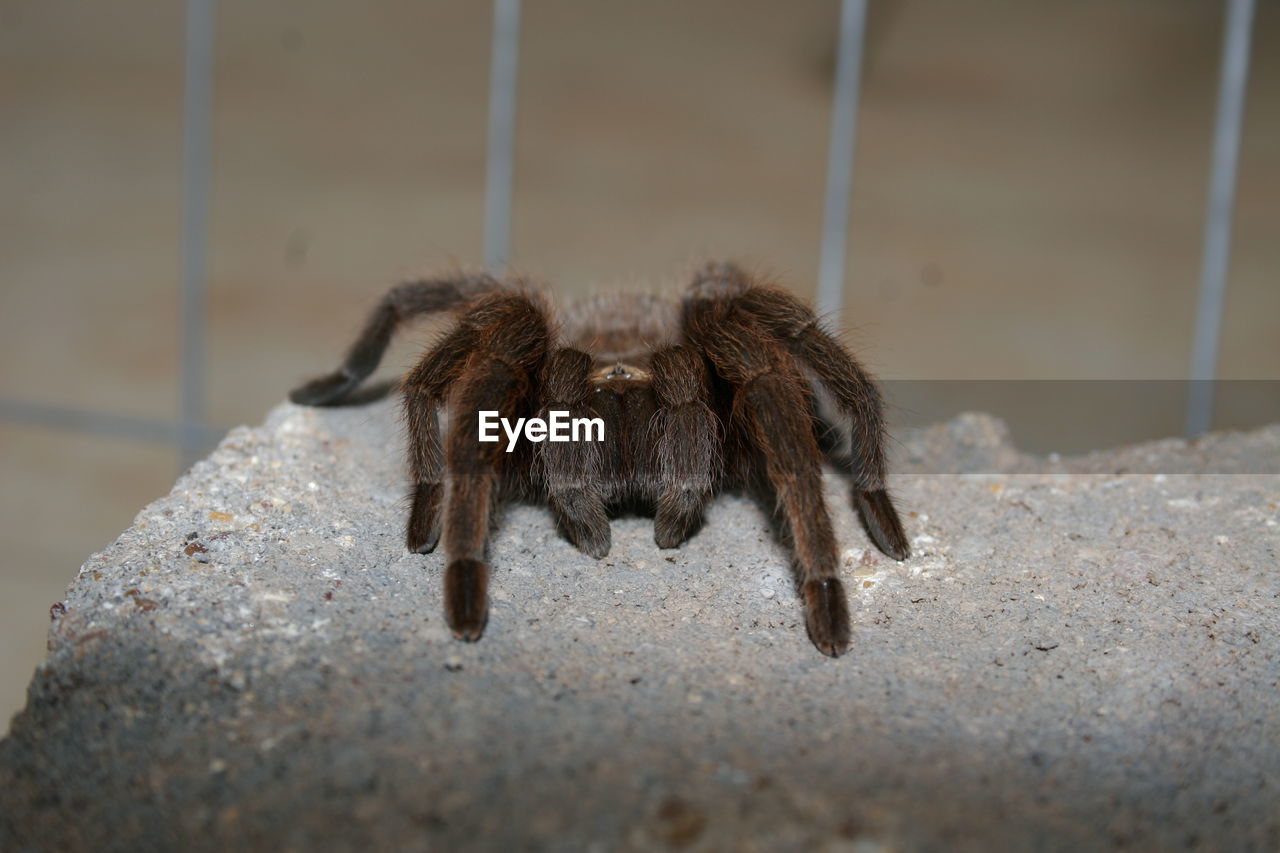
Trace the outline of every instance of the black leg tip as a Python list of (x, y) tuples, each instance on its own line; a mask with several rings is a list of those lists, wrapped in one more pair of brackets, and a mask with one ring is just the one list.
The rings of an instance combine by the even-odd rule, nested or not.
[(659, 530), (655, 530), (654, 541), (658, 548), (664, 550), (677, 548), (686, 541), (687, 537), (677, 532)]
[(698, 515), (692, 515), (680, 517), (665, 517), (661, 513), (655, 518), (654, 537), (656, 545), (661, 549), (675, 549), (685, 542), (696, 532), (701, 520)]
[(910, 548), (899, 517), (886, 491), (882, 490), (854, 492), (854, 502), (864, 526), (872, 540), (882, 552), (896, 560), (901, 561), (910, 557)]
[(299, 405), (318, 406), (332, 405), (341, 401), (359, 383), (341, 371), (312, 380), (293, 390), (288, 395), (291, 402)]
[(569, 516), (562, 510), (561, 517), (562, 530), (571, 543), (580, 551), (596, 559), (606, 557), (611, 548), (611, 530), (607, 519), (601, 512), (598, 517), (586, 519)]
[(411, 553), (425, 554), (434, 551), (440, 537), (439, 511), (442, 489), (441, 484), (418, 484), (412, 495), (412, 504), (406, 530), (406, 546)]
[(654, 521), (654, 537), (656, 545), (662, 549), (675, 548), (687, 541), (701, 526), (703, 520), (702, 511), (708, 493), (689, 490), (670, 492), (660, 498)]
[(452, 561), (445, 570), (445, 610), (446, 620), (455, 637), (460, 640), (474, 643), (482, 636), (487, 620), (487, 592), (488, 566), (479, 560), (465, 558)]
[(598, 530), (594, 531), (572, 523), (563, 523), (562, 528), (564, 534), (571, 544), (581, 552), (595, 559), (600, 559), (608, 555), (611, 548), (611, 533), (607, 525), (602, 531)]
[(597, 494), (578, 489), (552, 493), (550, 501), (556, 513), (560, 530), (577, 549), (593, 558), (600, 559), (609, 553), (611, 546), (611, 529), (602, 499)]
[(591, 557), (597, 559), (601, 559), (608, 555), (611, 548), (611, 537), (607, 532), (603, 537), (589, 542), (581, 542), (577, 545), (581, 551)]
[(422, 555), (431, 554), (437, 546), (438, 542), (438, 535), (430, 538), (419, 538), (410, 533), (407, 538), (406, 542), (407, 548), (410, 553)]
[(836, 577), (823, 580), (806, 582), (803, 587), (806, 610), (806, 622), (810, 639), (819, 651), (831, 657), (837, 657), (848, 649), (851, 635), (850, 620), (845, 592), (842, 584)]

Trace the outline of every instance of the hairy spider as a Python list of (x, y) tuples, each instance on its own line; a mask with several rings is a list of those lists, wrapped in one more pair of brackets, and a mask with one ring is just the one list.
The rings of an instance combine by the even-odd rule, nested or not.
[[(821, 652), (835, 657), (849, 647), (850, 624), (833, 527), (823, 497), (823, 449), (831, 434), (818, 415), (818, 402), (829, 403), (851, 429), (844, 460), (852, 478), (852, 497), (863, 524), (880, 551), (901, 561), (910, 549), (885, 485), (884, 432), (880, 391), (854, 358), (820, 326), (812, 311), (784, 290), (760, 284), (733, 264), (707, 264), (680, 300), (631, 294), (589, 298), (569, 305), (558, 322), (541, 292), (521, 281), (505, 282), (483, 274), (414, 281), (391, 289), (376, 308), (339, 370), (293, 390), (291, 400), (312, 406), (351, 403), (357, 388), (376, 368), (397, 327), (408, 318), (447, 310), (461, 313), (455, 324), (402, 381), (412, 487), (406, 538), (410, 552), (432, 552), (443, 532), (447, 563), (444, 580), (446, 620), (457, 638), (474, 642), (486, 627), (488, 575), (485, 551), (494, 501), (513, 494), (546, 499), (574, 546), (598, 559), (610, 550), (610, 514), (623, 507), (652, 512), (657, 547), (676, 548), (697, 529), (707, 500), (725, 487), (756, 486), (771, 492), (805, 606), (809, 637)], [(482, 411), (510, 420), (556, 412), (603, 420), (606, 441), (493, 443), (479, 441)], [(441, 412), (447, 413), (447, 435), (441, 440)]]

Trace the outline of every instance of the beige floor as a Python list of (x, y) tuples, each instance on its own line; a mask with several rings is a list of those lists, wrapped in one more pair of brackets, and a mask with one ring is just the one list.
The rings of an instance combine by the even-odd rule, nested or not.
[[(847, 317), (857, 349), (889, 379), (1181, 379), (1188, 359), (1220, 34), (1220, 4), (1183, 0), (1061, 2), (885, 0), (873, 6), (857, 158)], [(208, 407), (216, 424), (255, 422), (294, 382), (333, 362), (381, 287), (418, 270), (479, 262), (489, 4), (467, 0), (221, 2), (218, 19)], [(710, 255), (740, 258), (811, 294), (816, 270), (836, 9), (834, 0), (663, 0), (647, 3), (540, 0), (524, 4), (514, 261), (570, 294), (623, 285), (677, 282), (694, 260)], [(162, 0), (0, 0), (0, 394), (157, 419), (176, 410), (182, 5)], [(82, 560), (117, 534), (147, 500), (168, 490), (178, 464), (168, 448), (0, 424), (0, 725), (6, 724), (43, 649), (46, 612)], [(1222, 378), (1280, 380), (1280, 287), (1280, 7), (1260, 4), (1221, 371)], [(1176, 433), (1181, 427), (1177, 400), (1063, 434), (1014, 390), (982, 405), (1003, 406), (1030, 445), (1070, 449)], [(908, 395), (895, 418), (928, 420), (965, 406), (965, 399)], [(1241, 426), (1280, 414), (1257, 406), (1227, 413), (1218, 425)], [(404, 344), (392, 360), (402, 364), (416, 349)]]

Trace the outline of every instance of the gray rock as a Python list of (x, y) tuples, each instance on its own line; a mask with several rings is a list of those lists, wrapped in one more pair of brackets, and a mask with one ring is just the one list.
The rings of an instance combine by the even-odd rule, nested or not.
[(260, 429), (237, 429), (107, 549), (89, 559), (54, 612), (49, 655), (0, 749), (0, 848), (6, 851), (606, 849), (765, 850), (1280, 849), (1280, 642), (1277, 629), (1280, 427), (1048, 462), (1016, 452), (999, 422), (976, 414), (900, 439), (893, 483), (916, 554), (899, 564), (872, 549), (834, 474), (828, 482), (855, 619), (855, 648), (838, 661), (821, 657), (808, 641), (785, 557), (758, 506), (732, 494), (716, 501), (700, 534), (676, 551), (657, 551), (647, 519), (616, 520), (612, 554), (598, 562), (571, 549), (541, 507), (509, 507), (492, 542), (492, 615), (481, 643), (454, 642), (441, 618), (440, 555), (408, 555), (400, 542), (405, 487), (394, 407), (387, 401), (367, 408), (324, 411), (281, 405)]

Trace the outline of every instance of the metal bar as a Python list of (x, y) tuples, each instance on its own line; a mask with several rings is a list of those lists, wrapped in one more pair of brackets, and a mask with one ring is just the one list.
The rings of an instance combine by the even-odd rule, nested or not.
[(866, 16), (866, 0), (842, 0), (840, 32), (828, 157), (820, 264), (816, 303), (820, 316), (838, 318), (842, 309), (855, 141)]
[(181, 276), (182, 297), (181, 320), (182, 333), (180, 387), (180, 442), (183, 468), (189, 466), (204, 448), (203, 434), (205, 383), (205, 322), (207, 299), (207, 253), (211, 160), (211, 125), (213, 98), (215, 0), (186, 0), (184, 109), (183, 114)]
[(487, 145), (484, 236), (484, 255), (486, 266), (494, 271), (506, 265), (510, 256), (511, 217), (514, 173), (516, 100), (520, 19), (520, 0), (494, 0)]
[(1233, 212), (1254, 8), (1254, 0), (1229, 0), (1227, 6), (1220, 83), (1213, 143), (1209, 192), (1205, 223), (1201, 275), (1191, 362), (1186, 426), (1187, 436), (1195, 437), (1209, 430), (1212, 424), (1215, 379), (1230, 255)]
[[(183, 425), (178, 423), (105, 413), (7, 397), (0, 397), (0, 420), (29, 426), (73, 431), (101, 437), (181, 446), (183, 439)], [(213, 444), (225, 433), (224, 429), (200, 425), (198, 437), (201, 445)]]

